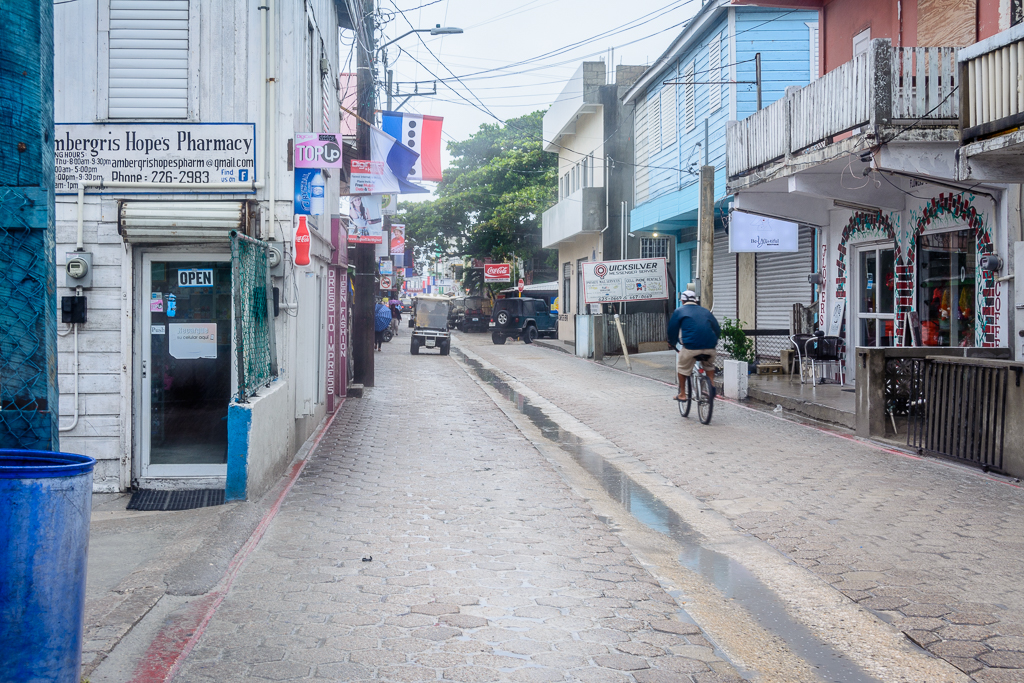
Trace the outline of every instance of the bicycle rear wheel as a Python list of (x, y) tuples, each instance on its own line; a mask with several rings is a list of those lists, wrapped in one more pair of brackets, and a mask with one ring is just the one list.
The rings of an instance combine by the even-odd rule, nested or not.
[(692, 405), (693, 389), (692, 376), (687, 378), (687, 391), (688, 398), (684, 401), (677, 401), (678, 408), (681, 416), (684, 417), (688, 417)]
[(699, 387), (697, 395), (698, 407), (698, 413), (701, 423), (706, 425), (710, 423), (712, 417), (714, 401), (711, 392), (711, 383), (707, 376), (701, 375), (697, 378), (696, 386)]

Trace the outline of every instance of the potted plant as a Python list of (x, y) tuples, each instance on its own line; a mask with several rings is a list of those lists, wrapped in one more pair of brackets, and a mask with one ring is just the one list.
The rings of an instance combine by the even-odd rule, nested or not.
[(721, 339), (724, 350), (735, 360), (747, 363), (750, 371), (754, 370), (755, 360), (754, 344), (752, 340), (748, 338), (742, 328), (740, 321), (725, 317), (721, 329)]

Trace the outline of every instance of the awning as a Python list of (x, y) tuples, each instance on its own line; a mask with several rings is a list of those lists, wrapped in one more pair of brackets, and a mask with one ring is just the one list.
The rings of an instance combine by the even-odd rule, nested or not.
[(123, 200), (119, 202), (118, 229), (125, 242), (140, 243), (228, 243), (232, 229), (252, 237), (255, 218), (257, 214), (255, 202), (243, 201), (139, 201)]

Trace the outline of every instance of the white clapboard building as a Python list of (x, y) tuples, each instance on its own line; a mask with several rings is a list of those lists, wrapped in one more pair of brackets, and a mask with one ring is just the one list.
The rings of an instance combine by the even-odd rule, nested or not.
[[(115, 492), (133, 488), (226, 490), (228, 498), (251, 498), (267, 489), (337, 401), (344, 384), (343, 364), (336, 355), (344, 349), (346, 274), (332, 246), (331, 216), (338, 213), (339, 174), (325, 172), (325, 212), (308, 220), (309, 265), (297, 266), (293, 248), (295, 179), (288, 157), (295, 132), (338, 133), (339, 26), (349, 21), (345, 3), (332, 0), (226, 2), (219, 0), (79, 0), (54, 6), (58, 299), (79, 294), (88, 300), (85, 323), (59, 322), (60, 449), (96, 457), (95, 491)], [(63, 271), (69, 260), (76, 275), (75, 279)]]

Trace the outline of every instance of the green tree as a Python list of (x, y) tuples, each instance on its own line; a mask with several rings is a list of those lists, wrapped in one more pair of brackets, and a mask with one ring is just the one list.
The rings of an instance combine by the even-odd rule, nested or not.
[(485, 124), (466, 140), (449, 142), (448, 149), (453, 158), (437, 188), (437, 200), (415, 203), (402, 201), (396, 221), (406, 223), (407, 238), (417, 250), (418, 257), (432, 256), (436, 248), (441, 248), (442, 254), (501, 260), (515, 258), (531, 259), (541, 251), (541, 214), (557, 201), (557, 156), (542, 150), (542, 110), (499, 124)]

